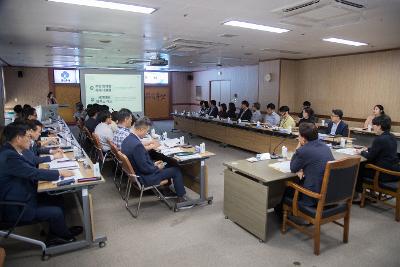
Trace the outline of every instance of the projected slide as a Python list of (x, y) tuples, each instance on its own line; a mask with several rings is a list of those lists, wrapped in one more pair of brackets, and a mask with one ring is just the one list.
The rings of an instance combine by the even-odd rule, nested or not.
[(142, 74), (84, 74), (85, 100), (86, 105), (97, 103), (101, 105), (107, 105), (114, 110), (118, 110), (122, 108), (127, 108), (136, 113), (143, 113), (143, 104)]

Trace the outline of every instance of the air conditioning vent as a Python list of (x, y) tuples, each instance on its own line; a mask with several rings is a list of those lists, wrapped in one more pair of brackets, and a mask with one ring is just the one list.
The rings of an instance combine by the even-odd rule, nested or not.
[(295, 55), (302, 54), (302, 52), (286, 50), (275, 49), (267, 48), (263, 48), (265, 49), (260, 49), (261, 51), (274, 53), (289, 54)]
[(335, 0), (335, 2), (345, 5), (346, 5), (356, 8), (361, 9), (365, 7), (364, 5), (360, 4), (345, 0)]
[(284, 8), (282, 11), (285, 13), (293, 12), (294, 11), (308, 7), (312, 6), (313, 5), (317, 4), (321, 1), (319, 0), (312, 0), (314, 1), (310, 1), (303, 3), (302, 3), (298, 5), (287, 8)]

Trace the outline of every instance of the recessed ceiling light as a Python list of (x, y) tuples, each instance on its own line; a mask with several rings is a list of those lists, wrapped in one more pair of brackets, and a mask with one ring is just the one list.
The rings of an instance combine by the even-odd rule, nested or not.
[(343, 39), (335, 38), (324, 38), (323, 41), (333, 42), (336, 43), (348, 45), (355, 46), (364, 46), (369, 44), (365, 43), (353, 41)]
[(47, 0), (50, 2), (54, 2), (70, 4), (85, 6), (95, 7), (109, 9), (116, 10), (133, 12), (137, 13), (150, 14), (152, 13), (157, 9), (135, 5), (126, 4), (111, 2), (95, 0)]
[(92, 50), (96, 51), (99, 50), (103, 50), (103, 48), (87, 47), (78, 47), (63, 45), (47, 45), (46, 47), (53, 49), (57, 49), (72, 50), (83, 50), (81, 49), (88, 50)]
[(234, 21), (229, 21), (222, 24), (225, 25), (238, 27), (251, 29), (265, 31), (276, 33), (282, 33), (290, 31), (290, 30), (274, 27), (256, 24), (246, 22), (236, 21), (232, 20)]

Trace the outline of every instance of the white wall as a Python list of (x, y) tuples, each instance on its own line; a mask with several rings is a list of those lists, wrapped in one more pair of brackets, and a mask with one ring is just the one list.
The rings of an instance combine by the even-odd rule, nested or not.
[[(246, 100), (250, 103), (258, 101), (258, 65), (252, 65), (248, 66), (232, 67), (215, 69), (211, 70), (203, 71), (193, 72), (193, 80), (191, 86), (190, 103), (197, 103), (200, 101), (196, 100), (196, 92), (195, 90), (196, 86), (202, 86), (202, 99), (209, 100), (209, 82), (213, 80), (231, 80), (231, 94), (232, 98), (235, 93), (238, 94), (238, 100), (239, 104), (242, 100)], [(199, 108), (193, 105), (192, 104), (192, 109), (196, 110)], [(218, 75), (218, 72), (222, 72), (222, 75)]]

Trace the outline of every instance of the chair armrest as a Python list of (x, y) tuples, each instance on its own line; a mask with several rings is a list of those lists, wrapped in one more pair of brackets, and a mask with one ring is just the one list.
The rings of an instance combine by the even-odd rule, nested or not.
[(298, 191), (306, 195), (316, 199), (320, 199), (322, 198), (321, 194), (316, 193), (301, 186), (293, 182), (289, 182), (291, 181), (287, 182), (286, 181), (286, 185), (290, 187), (291, 187), (297, 191)]
[[(400, 177), (400, 172), (393, 171), (382, 168), (373, 164), (367, 164), (365, 167), (369, 169), (371, 169), (375, 170), (373, 181), (374, 190), (379, 190), (383, 189), (379, 186), (379, 179), (380, 173), (384, 173), (386, 174)], [(399, 183), (399, 189), (397, 190), (400, 190), (400, 180)]]
[(368, 164), (364, 167), (387, 174), (395, 176), (399, 176), (400, 178), (400, 172), (390, 170), (382, 168), (373, 164)]

